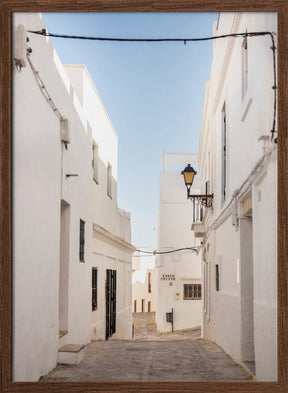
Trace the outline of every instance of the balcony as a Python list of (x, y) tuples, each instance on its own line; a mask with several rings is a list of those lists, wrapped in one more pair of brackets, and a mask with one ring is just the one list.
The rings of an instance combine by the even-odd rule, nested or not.
[(203, 223), (204, 207), (200, 202), (199, 200), (195, 199), (193, 201), (193, 221), (190, 229), (194, 231), (194, 236), (197, 237), (203, 237), (205, 233), (205, 231)]

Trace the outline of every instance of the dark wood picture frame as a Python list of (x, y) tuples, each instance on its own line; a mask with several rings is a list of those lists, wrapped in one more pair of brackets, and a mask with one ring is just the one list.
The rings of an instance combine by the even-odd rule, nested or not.
[[(110, 392), (114, 391), (139, 392), (288, 392), (288, 265), (287, 261), (288, 253), (287, 231), (288, 221), (288, 153), (288, 134), (287, 130), (288, 120), (288, 0), (282, 0), (134, 0), (80, 0), (74, 1), (36, 0), (32, 2), (27, 0), (1, 0), (0, 6), (1, 14), (0, 28), (1, 50), (1, 61), (0, 110), (1, 116), (0, 157), (1, 191), (0, 195), (1, 205), (0, 225), (1, 231), (0, 295), (1, 303), (0, 330), (1, 346), (1, 392), (8, 392)], [(11, 109), (12, 103), (11, 90), (11, 25), (13, 12), (40, 12), (88, 11), (143, 12), (234, 11), (273, 11), (278, 13), (278, 84), (278, 244), (278, 382), (195, 382), (151, 383), (147, 382), (113, 383), (80, 383), (11, 382), (12, 346), (12, 336), (11, 321), (12, 313), (11, 268), (12, 231), (11, 224), (12, 206), (11, 208), (12, 164), (11, 149), (12, 127)]]

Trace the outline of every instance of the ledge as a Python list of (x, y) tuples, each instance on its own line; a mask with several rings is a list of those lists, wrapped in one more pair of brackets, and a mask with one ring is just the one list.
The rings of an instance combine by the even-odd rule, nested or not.
[(94, 223), (93, 226), (93, 235), (99, 234), (103, 236), (117, 244), (122, 246), (123, 247), (128, 249), (133, 252), (136, 251), (136, 248), (132, 245), (124, 240), (113, 234), (104, 228)]

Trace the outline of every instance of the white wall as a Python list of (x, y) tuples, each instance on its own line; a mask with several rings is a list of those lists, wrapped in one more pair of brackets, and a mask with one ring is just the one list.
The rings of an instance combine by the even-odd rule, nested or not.
[[(13, 379), (19, 381), (34, 381), (56, 365), (58, 345), (58, 300), (59, 274), (60, 222), (61, 183), (61, 149), (59, 120), (48, 106), (40, 92), (28, 64), (19, 73), (13, 68), (13, 95), (14, 99), (13, 114), (13, 218)], [(60, 95), (68, 95), (62, 82), (53, 65), (53, 49), (43, 37), (33, 36), (30, 42), (34, 50), (33, 59), (43, 71), (43, 78), (48, 84), (52, 82), (57, 86), (54, 92), (54, 96), (62, 111), (64, 99), (60, 100)], [(43, 21), (34, 14), (14, 14), (13, 33), (18, 24), (23, 23), (28, 29), (37, 30), (43, 27)], [(52, 78), (44, 64), (43, 51), (51, 61)]]
[(131, 304), (132, 300), (131, 267), (131, 254), (134, 250), (129, 251), (128, 247), (119, 245), (115, 239), (113, 240), (109, 237), (105, 236), (94, 230), (93, 233), (93, 248), (91, 265), (98, 269), (98, 281), (99, 285), (98, 298), (98, 306), (96, 310), (91, 313), (91, 327), (90, 334), (92, 340), (101, 340), (105, 339), (106, 329), (106, 314), (105, 291), (106, 269), (116, 270), (117, 274), (116, 293), (117, 293), (116, 306), (116, 333), (112, 337), (119, 339), (132, 339), (132, 317)]
[[(135, 312), (135, 301), (136, 303), (136, 312), (142, 312), (142, 300), (144, 300), (144, 308), (143, 312), (148, 312), (148, 304), (150, 301), (150, 312), (155, 312), (156, 306), (156, 296), (155, 273), (155, 268), (152, 269), (147, 267), (148, 263), (146, 262), (147, 258), (145, 257), (143, 261), (141, 260), (141, 269), (134, 271), (132, 275), (132, 312)], [(134, 261), (142, 259), (134, 256), (133, 259), (133, 265), (135, 266)], [(149, 273), (150, 275), (150, 293), (148, 289), (149, 283)], [(144, 267), (146, 263), (146, 268)]]
[[(68, 119), (71, 136), (67, 151), (61, 141), (59, 120), (41, 93), (28, 62), (20, 72), (13, 68), (13, 233), (13, 381), (36, 381), (56, 365), (58, 347), (68, 343), (87, 344), (91, 339), (105, 338), (105, 326), (104, 313), (106, 268), (117, 269), (117, 317), (115, 337), (128, 338), (132, 337), (131, 302), (131, 256), (134, 250), (130, 244), (130, 215), (117, 207), (117, 136), (86, 69), (84, 66), (69, 67), (70, 72), (68, 76), (48, 38), (31, 34), (29, 44), (32, 49), (31, 60), (43, 81), (56, 106), (64, 117)], [(39, 30), (45, 27), (43, 19), (36, 13), (15, 13), (14, 18), (14, 34), (17, 24), (23, 24), (26, 30)], [(92, 267), (99, 268), (98, 287), (99, 310), (91, 312), (91, 285)], [(99, 146), (99, 175), (98, 184), (93, 180), (92, 161), (92, 137)], [(85, 254), (84, 263), (79, 261), (79, 233), (80, 219), (85, 220)], [(111, 197), (107, 195), (107, 163), (111, 163), (113, 180)], [(95, 223), (101, 228), (97, 236), (92, 228)], [(59, 340), (59, 329), (69, 331)], [(66, 236), (60, 236), (60, 222), (65, 231)], [(79, 175), (67, 178), (66, 173)], [(97, 252), (103, 257), (97, 259)], [(94, 329), (98, 322), (97, 333)]]
[[(157, 329), (162, 332), (171, 331), (171, 324), (166, 322), (166, 314), (173, 308), (174, 318), (174, 330), (178, 330), (200, 326), (201, 322), (201, 300), (183, 300), (183, 284), (201, 284), (201, 258), (191, 251), (174, 252), (176, 253), (157, 255), (156, 263), (156, 285), (157, 289), (156, 304), (156, 317)], [(165, 171), (171, 165), (183, 165), (183, 169), (189, 163), (197, 167), (197, 155), (187, 154), (164, 153), (164, 170), (160, 174), (160, 195), (158, 219), (158, 244), (157, 249), (161, 251), (176, 249), (184, 247), (191, 247), (199, 245), (199, 241), (194, 236), (191, 230), (192, 218), (192, 202), (187, 199), (187, 194), (182, 175), (179, 171)], [(195, 178), (192, 192), (198, 193), (199, 189), (198, 174)], [(163, 274), (174, 275), (174, 279), (163, 280)]]
[[(248, 89), (242, 98), (241, 53), (243, 38), (230, 38), (214, 41), (212, 66), (210, 79), (206, 84), (199, 148), (199, 164), (201, 175), (201, 189), (204, 190), (205, 181), (211, 180), (211, 190), (214, 194), (213, 207), (205, 212), (204, 223), (206, 230), (203, 246), (203, 281), (207, 283), (205, 291), (203, 322), (203, 336), (214, 340), (239, 362), (243, 362), (255, 359), (257, 380), (277, 380), (276, 343), (277, 332), (276, 325), (276, 203), (276, 145), (270, 141), (273, 115), (273, 70), (271, 40), (269, 36), (248, 38)], [(220, 13), (219, 21), (214, 27), (214, 35), (251, 31), (277, 31), (276, 13)], [(221, 155), (222, 143), (222, 110), (224, 103), (226, 108), (227, 124), (227, 192), (226, 201), (222, 204), (221, 195), (222, 159)], [(243, 203), (250, 191), (252, 198), (252, 209), (249, 217), (242, 214)], [(220, 292), (215, 291), (215, 264), (220, 265)], [(260, 136), (267, 136), (267, 146), (264, 152)], [(261, 159), (265, 151), (269, 154), (262, 163)], [(247, 227), (249, 220), (253, 231)], [(258, 162), (257, 170), (252, 170)]]
[(277, 157), (275, 151), (263, 175), (255, 184), (253, 188), (253, 222), (257, 223), (253, 227), (253, 247), (254, 269), (254, 318), (255, 340), (255, 358), (257, 370), (257, 379), (265, 381), (276, 380), (277, 374), (277, 249), (276, 247), (277, 241)]

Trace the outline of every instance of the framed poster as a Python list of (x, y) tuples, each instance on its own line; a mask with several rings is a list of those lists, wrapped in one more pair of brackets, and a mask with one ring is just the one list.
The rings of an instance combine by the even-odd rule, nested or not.
[[(274, 391), (285, 392), (287, 388), (287, 292), (287, 188), (286, 180), (287, 164), (287, 139), (286, 135), (287, 117), (287, 49), (288, 45), (287, 18), (287, 6), (285, 1), (213, 1), (202, 3), (198, 1), (168, 1), (164, 3), (155, 1), (142, 1), (135, 3), (128, 1), (117, 2), (106, 0), (100, 3), (89, 1), (78, 2), (72, 5), (67, 2), (39, 1), (35, 5), (25, 1), (2, 1), (1, 6), (1, 46), (2, 50), (1, 71), (1, 211), (1, 253), (2, 257), (1, 270), (1, 295), (2, 313), (1, 336), (1, 387), (4, 392), (87, 391), (182, 391), (204, 392), (233, 391)], [(12, 220), (15, 213), (12, 203), (15, 186), (12, 175), (14, 168), (12, 153), (13, 132), (12, 132), (14, 99), (12, 92), (13, 72), (10, 67), (13, 61), (11, 26), (14, 13), (51, 12), (237, 12), (277, 12), (277, 86), (273, 86), (277, 93), (277, 200), (278, 204), (277, 221), (277, 268), (278, 314), (277, 335), (278, 357), (277, 382), (253, 382), (203, 382), (192, 381), (186, 382), (180, 380), (176, 382), (71, 382), (21, 382), (14, 379), (12, 374), (13, 352), (19, 343), (12, 340), (12, 300), (18, 296), (16, 290), (13, 291), (12, 272), (16, 270), (12, 263), (13, 253), (13, 233)], [(111, 296), (107, 295), (110, 290), (106, 288), (106, 298), (109, 304), (109, 318), (105, 321), (108, 325), (108, 336), (112, 335), (118, 327), (115, 323), (116, 292), (118, 288), (113, 262), (107, 263), (107, 272), (111, 272)], [(85, 232), (91, 230), (98, 240), (110, 236), (109, 241), (117, 241), (98, 225), (88, 228), (85, 217), (80, 217), (79, 225), (81, 234), (80, 263), (77, 268), (82, 269), (85, 265)], [(243, 222), (247, 222), (253, 204), (249, 191), (245, 189), (239, 203), (242, 210)], [(221, 275), (224, 264), (222, 256), (218, 253), (215, 258), (216, 291), (221, 291), (222, 279)], [(61, 232), (65, 233), (65, 226), (71, 217), (69, 201), (61, 201)], [(65, 119), (62, 115), (63, 107), (58, 107), (53, 111), (60, 114), (63, 149), (69, 148)], [(100, 299), (97, 295), (97, 282), (102, 273), (94, 267), (93, 280), (93, 309), (97, 310)], [(113, 201), (113, 162), (109, 162), (107, 176), (107, 194)], [(245, 65), (250, 60), (245, 57), (245, 41), (242, 46), (242, 65), (244, 72), (243, 82), (241, 88), (244, 96), (248, 83), (245, 78)], [(229, 107), (221, 102), (222, 129), (226, 129), (226, 119), (229, 115)], [(247, 234), (252, 228), (243, 223), (243, 253), (247, 252)], [(236, 260), (235, 265), (237, 271), (236, 282), (246, 277), (240, 266), (242, 261)], [(186, 284), (186, 299), (195, 297), (195, 284)], [(248, 99), (242, 114), (242, 122), (246, 117), (252, 104)], [(99, 171), (93, 166), (93, 178), (97, 184), (102, 165), (100, 162)], [(226, 181), (220, 185), (222, 202), (225, 203)], [(255, 190), (259, 203), (264, 198), (263, 187)], [(72, 181), (78, 174), (71, 170), (66, 176), (65, 182)], [(34, 144), (40, 143), (37, 154), (45, 155), (45, 148), (41, 148), (41, 140)], [(65, 311), (60, 318), (64, 327), (61, 334), (65, 335)], [(64, 283), (59, 289), (65, 301), (66, 288)], [(224, 152), (229, 142), (224, 131), (223, 136)], [(205, 247), (205, 258), (209, 259), (210, 247)], [(97, 151), (97, 144), (94, 144), (93, 153), (94, 164)], [(122, 242), (121, 248), (125, 246), (128, 253), (134, 250)], [(173, 275), (169, 273), (163, 280), (163, 285)], [(26, 323), (24, 314), (22, 322), (23, 330)], [(47, 102), (51, 104), (48, 87)], [(227, 158), (223, 153), (222, 160), (225, 164)], [(236, 219), (232, 226), (241, 225)], [(45, 206), (39, 206), (39, 211), (45, 210)], [(243, 336), (249, 335), (249, 331), (243, 331)], [(49, 184), (50, 188), (57, 187), (54, 183)], [(41, 76), (34, 68), (35, 76)], [(59, 269), (65, 272), (65, 264)], [(53, 216), (53, 209), (47, 212)], [(18, 64), (20, 75), (22, 66)], [(28, 287), (37, 283), (27, 283)], [(87, 124), (87, 136), (90, 131)], [(37, 204), (37, 195), (33, 203)], [(246, 274), (250, 270), (247, 265)], [(64, 234), (63, 245), (66, 242)], [(36, 247), (32, 242), (30, 247)], [(40, 265), (39, 269), (46, 269)], [(47, 355), (50, 349), (48, 344)]]

